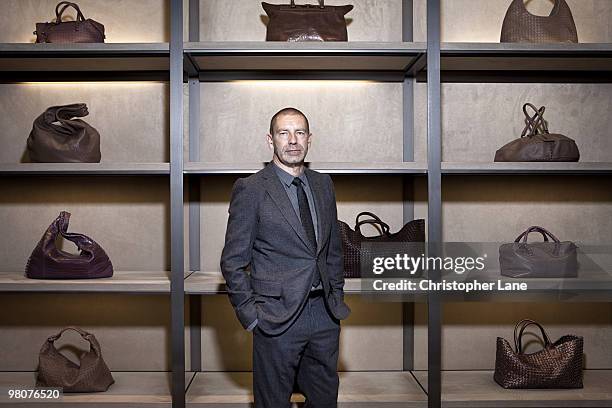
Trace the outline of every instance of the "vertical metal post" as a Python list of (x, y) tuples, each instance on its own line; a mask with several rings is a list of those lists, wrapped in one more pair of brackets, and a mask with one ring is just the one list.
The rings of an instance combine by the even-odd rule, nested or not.
[[(200, 222), (200, 206), (201, 202), (200, 185), (201, 180), (199, 176), (195, 175), (189, 178), (189, 271), (200, 271), (200, 247), (201, 243)], [(198, 76), (189, 78), (188, 90), (189, 94), (189, 162), (200, 162), (200, 81)], [(202, 371), (201, 358), (201, 339), (202, 299), (201, 295), (189, 295), (190, 371), (198, 372)], [(189, 42), (196, 42), (200, 41), (199, 34), (200, 18), (199, 7), (199, 0), (189, 0)]]
[(170, 160), (171, 252), (171, 340), (172, 388), (172, 408), (185, 408), (185, 362), (184, 309), (184, 271), (183, 178), (183, 33), (183, 0), (171, 0), (170, 75)]
[[(440, 57), (440, 0), (427, 0), (427, 75), (428, 97), (428, 238), (428, 256), (440, 256), (442, 237), (441, 154), (441, 110)], [(439, 296), (433, 293), (428, 296), (428, 408), (441, 408), (441, 314), (442, 310)], [(439, 271), (429, 271), (429, 278), (433, 280), (440, 280)]]
[[(414, 160), (414, 79), (406, 77), (402, 83), (403, 109), (403, 161), (409, 162)], [(414, 303), (402, 302), (402, 309), (403, 343), (403, 370), (405, 371), (414, 369)], [(403, 194), (403, 219), (404, 223), (414, 219), (414, 185), (412, 176), (403, 176), (402, 184)], [(413, 42), (413, 0), (402, 0), (402, 42)]]

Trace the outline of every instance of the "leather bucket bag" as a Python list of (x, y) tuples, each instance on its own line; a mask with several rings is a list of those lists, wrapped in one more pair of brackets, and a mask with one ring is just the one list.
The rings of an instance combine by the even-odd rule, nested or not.
[[(62, 211), (52, 224), (48, 227), (43, 236), (33, 251), (27, 263), (25, 273), (28, 278), (39, 279), (75, 279), (104, 278), (113, 276), (113, 266), (106, 252), (92, 239), (83, 234), (67, 232), (69, 223), (70, 213)], [(81, 254), (72, 254), (61, 250), (56, 247), (56, 240), (60, 234), (66, 239), (77, 245)]]
[[(515, 350), (506, 340), (497, 336), (494, 380), (505, 389), (552, 389), (583, 388), (582, 372), (583, 364), (583, 337), (572, 335), (564, 335), (552, 344), (542, 325), (530, 319), (525, 319), (516, 324), (514, 331)], [(531, 354), (524, 353), (522, 347), (522, 339), (525, 329), (530, 325), (535, 325), (540, 329), (544, 342), (544, 349)]]
[(555, 0), (553, 8), (549, 16), (540, 16), (531, 14), (526, 8), (523, 0), (513, 0), (505, 16), (502, 27), (501, 36), (501, 42), (538, 43), (578, 43), (578, 36), (576, 26), (570, 9), (565, 0)]
[[(532, 104), (527, 103), (523, 105), (526, 126), (523, 131), (520, 138), (513, 140), (496, 151), (494, 161), (497, 162), (575, 162), (579, 161), (580, 155), (579, 150), (574, 140), (561, 134), (551, 134), (549, 133), (547, 124), (543, 117), (545, 106), (538, 109)], [(527, 110), (529, 106), (535, 113), (532, 117)]]
[[(351, 229), (345, 222), (338, 220), (338, 225), (343, 248), (344, 264), (344, 276), (348, 278), (356, 278), (361, 277), (361, 258), (370, 259), (377, 256), (361, 245), (364, 243), (392, 243), (415, 242), (425, 242), (425, 223), (423, 219), (414, 220), (407, 223), (397, 233), (391, 233), (389, 225), (384, 222), (374, 214), (370, 212), (362, 212), (357, 215), (355, 223), (355, 230)], [(381, 233), (377, 236), (367, 237), (362, 234), (361, 226), (365, 224), (371, 224), (379, 227)], [(366, 219), (360, 219), (364, 216), (368, 216)]]
[(353, 9), (353, 5), (333, 6), (325, 5), (323, 0), (319, 0), (317, 5), (296, 5), (294, 0), (291, 0), (290, 5), (278, 5), (262, 2), (262, 6), (269, 18), (267, 28), (266, 41), (288, 41), (292, 42), (311, 41), (348, 41), (347, 24), (344, 16)]
[[(36, 31), (33, 32), (37, 36), (36, 43), (104, 43), (105, 36), (104, 31), (104, 25), (92, 19), (86, 19), (77, 4), (66, 1), (58, 3), (55, 10), (56, 18), (55, 22), (36, 23)], [(73, 7), (77, 13), (77, 17), (76, 21), (68, 21), (62, 22), (62, 13), (69, 7)]]
[[(551, 233), (542, 227), (532, 226), (516, 238), (515, 242), (501, 245), (499, 249), (499, 258), (501, 275), (516, 278), (570, 278), (577, 277), (578, 272), (577, 247), (573, 242), (567, 241), (562, 242)], [(528, 234), (533, 232), (538, 232), (543, 236), (544, 242), (527, 243)], [(552, 238), (550, 242), (548, 237)]]
[[(37, 382), (36, 387), (61, 387), (64, 392), (102, 392), (107, 390), (114, 382), (112, 375), (102, 356), (100, 345), (94, 335), (76, 327), (66, 327), (57, 334), (48, 338), (40, 350)], [(78, 365), (71, 361), (57, 350), (54, 343), (66, 330), (73, 330), (79, 333), (90, 345), (90, 350), (80, 356), (80, 361)]]
[(100, 136), (97, 130), (83, 120), (73, 118), (88, 116), (87, 104), (81, 103), (67, 105), (50, 107), (45, 112), (35, 119), (27, 143), (27, 149), (31, 162), (67, 162), (74, 163), (81, 162), (96, 163), (101, 161)]

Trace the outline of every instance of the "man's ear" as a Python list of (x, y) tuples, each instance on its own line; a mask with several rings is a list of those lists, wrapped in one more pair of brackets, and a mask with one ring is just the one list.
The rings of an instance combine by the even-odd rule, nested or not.
[(267, 144), (268, 142), (268, 147), (272, 150), (274, 149), (273, 144), (273, 140), (272, 135), (268, 133), (266, 136)]

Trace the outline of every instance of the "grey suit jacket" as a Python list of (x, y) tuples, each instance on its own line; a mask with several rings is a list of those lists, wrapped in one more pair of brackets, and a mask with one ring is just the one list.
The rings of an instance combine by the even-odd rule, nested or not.
[(291, 325), (305, 304), (312, 285), (316, 265), (318, 265), (323, 286), (325, 300), (335, 318), (344, 319), (351, 313), (344, 301), (344, 285), (342, 247), (337, 224), (337, 213), (334, 189), (331, 177), (308, 169), (305, 170), (314, 197), (318, 220), (318, 243), (316, 249), (309, 240), (272, 165), (268, 164), (265, 168), (250, 177), (237, 180), (233, 188), (224, 247), (221, 258), (221, 269), (226, 282), (229, 297), (240, 323), (246, 328), (257, 318), (259, 328), (269, 334), (279, 334)]

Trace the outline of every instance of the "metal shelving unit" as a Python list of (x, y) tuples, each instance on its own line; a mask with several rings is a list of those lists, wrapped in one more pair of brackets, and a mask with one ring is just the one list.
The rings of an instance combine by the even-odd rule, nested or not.
[[(177, 408), (227, 404), (248, 404), (252, 396), (244, 393), (251, 379), (244, 373), (201, 373), (198, 322), (193, 320), (190, 369), (185, 368), (185, 294), (192, 311), (201, 309), (201, 296), (224, 293), (224, 282), (220, 273), (200, 271), (199, 177), (213, 175), (251, 174), (262, 168), (263, 163), (202, 163), (199, 157), (199, 88), (201, 82), (243, 79), (359, 79), (404, 83), (404, 98), (412, 98), (412, 80), (427, 78), (428, 110), (428, 163), (414, 162), (411, 132), (404, 123), (404, 162), (391, 163), (311, 163), (311, 168), (330, 174), (345, 175), (396, 174), (408, 181), (415, 177), (428, 177), (428, 235), (430, 255), (438, 252), (442, 236), (442, 182), (445, 175), (610, 175), (612, 163), (455, 163), (442, 161), (441, 82), (498, 82), (543, 81), (612, 82), (612, 44), (545, 45), (480, 43), (440, 43), (440, 0), (427, 0), (427, 43), (412, 43), (411, 30), (404, 28), (404, 42), (393, 43), (295, 44), (254, 42), (210, 43), (198, 42), (198, 1), (190, 0), (189, 42), (183, 43), (183, 1), (170, 0), (170, 44), (0, 44), (0, 80), (12, 82), (35, 80), (49, 81), (162, 80), (170, 82), (170, 163), (32, 164), (1, 164), (0, 176), (82, 175), (169, 176), (170, 200), (171, 273), (117, 271), (110, 280), (84, 281), (31, 282), (17, 272), (0, 274), (0, 292), (117, 293), (170, 295), (172, 373), (115, 373), (118, 385), (110, 393), (72, 397), (64, 403), (90, 403), (100, 406), (124, 403), (133, 406), (170, 406)], [(547, 398), (559, 398), (548, 406), (605, 406), (612, 398), (608, 385), (612, 379), (610, 370), (586, 371), (586, 390), (522, 394), (493, 385), (490, 372), (442, 372), (441, 356), (442, 298), (435, 295), (428, 297), (428, 372), (413, 372), (411, 353), (403, 353), (405, 372), (341, 373), (340, 405), (439, 407), (511, 406), (516, 407), (546, 406)], [(189, 157), (183, 157), (183, 87), (186, 82), (189, 88)], [(185, 269), (183, 206), (189, 201), (189, 263)], [(32, 380), (32, 373), (0, 373), (0, 385)], [(409, 187), (405, 187), (404, 219), (413, 219)], [(347, 279), (346, 293), (360, 293), (360, 280)], [(410, 0), (403, 0), (405, 21), (412, 18)], [(562, 289), (580, 292), (583, 281), (577, 280)], [(404, 122), (412, 119), (411, 103), (405, 104)], [(404, 350), (412, 350), (410, 333), (405, 332)], [(556, 286), (554, 281), (541, 281), (539, 290)], [(412, 305), (404, 304), (404, 316), (411, 316)], [(190, 319), (200, 319), (199, 313), (190, 313)], [(190, 195), (184, 198), (184, 182)], [(405, 319), (406, 331), (413, 322)], [(434, 272), (429, 279), (442, 278)]]

